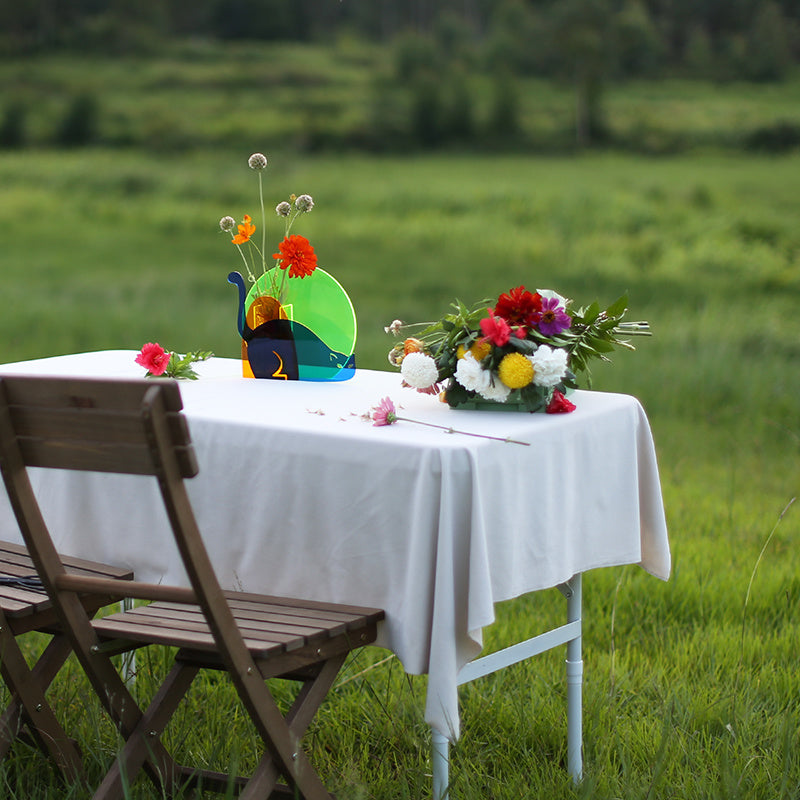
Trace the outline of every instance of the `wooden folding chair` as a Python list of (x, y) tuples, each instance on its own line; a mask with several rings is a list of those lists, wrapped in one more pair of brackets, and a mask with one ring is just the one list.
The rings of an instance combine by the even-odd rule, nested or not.
[[(11, 703), (0, 718), (0, 761), (7, 755), (15, 739), (20, 737), (30, 740), (52, 759), (68, 783), (84, 780), (79, 748), (62, 728), (44, 694), (72, 650), (69, 640), (59, 628), (57, 614), (37, 575), (35, 567), (26, 549), (18, 544), (0, 541), (0, 672), (11, 694)], [(64, 557), (63, 562), (66, 569), (72, 573), (126, 580), (134, 578), (131, 571), (80, 559)], [(33, 631), (51, 634), (50, 640), (32, 669), (28, 665), (15, 637)], [(81, 598), (88, 615), (94, 615), (101, 607), (120, 601), (118, 596), (89, 595)]]
[[(94, 797), (122, 798), (124, 785), (144, 769), (160, 790), (171, 793), (186, 785), (223, 792), (233, 788), (245, 798), (263, 798), (276, 795), (314, 799), (330, 797), (299, 743), (350, 650), (374, 642), (383, 611), (221, 590), (198, 529), (183, 480), (198, 472), (177, 384), (173, 381), (105, 381), (21, 376), (0, 378), (0, 450), (4, 479), (30, 554), (90, 682), (125, 739), (122, 750)], [(57, 554), (27, 476), (27, 466), (76, 469), (155, 476), (191, 588), (81, 576), (69, 573)], [(159, 738), (201, 667), (227, 671), (264, 745), (264, 753), (250, 779), (176, 764)], [(178, 648), (171, 671), (145, 711), (138, 707), (109, 656), (151, 644)], [(121, 594), (151, 603), (92, 621), (79, 599), (80, 593)], [(275, 676), (302, 681), (302, 687), (285, 718), (264, 681)]]

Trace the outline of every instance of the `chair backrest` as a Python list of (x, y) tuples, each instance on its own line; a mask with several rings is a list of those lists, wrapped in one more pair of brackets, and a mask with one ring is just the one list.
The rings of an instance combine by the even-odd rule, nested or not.
[[(170, 380), (115, 380), (28, 376), (0, 376), (0, 468), (21, 532), (43, 584), (66, 625), (73, 633), (76, 652), (89, 652), (96, 640), (77, 596), (78, 592), (113, 593), (125, 597), (197, 603), (202, 609), (222, 653), (235, 652), (243, 669), (252, 665), (201, 538), (183, 480), (198, 472), (177, 382)], [(169, 521), (192, 588), (168, 586), (67, 574), (43, 517), (26, 469), (30, 466), (154, 476), (158, 482)]]
[(151, 444), (143, 435), (143, 409), (158, 397), (164, 406), (169, 427), (171, 444), (175, 448), (183, 477), (193, 477), (198, 471), (185, 418), (181, 413), (182, 402), (176, 381), (104, 380), (12, 376), (1, 378), (10, 423), (26, 466), (30, 466), (150, 475), (156, 475)]

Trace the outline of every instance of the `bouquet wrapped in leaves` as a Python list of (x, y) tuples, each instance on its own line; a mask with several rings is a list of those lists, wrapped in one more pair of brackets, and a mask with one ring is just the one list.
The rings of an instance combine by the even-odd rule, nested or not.
[(404, 383), (423, 392), (437, 394), (452, 407), (479, 407), (488, 403), (535, 412), (559, 413), (575, 409), (566, 396), (578, 386), (578, 376), (588, 371), (588, 364), (592, 359), (609, 360), (608, 354), (618, 347), (634, 349), (625, 336), (650, 334), (647, 322), (623, 322), (629, 300), (626, 294), (603, 310), (597, 302), (581, 308), (553, 290), (530, 291), (520, 286), (500, 295), (495, 302), (483, 300), (469, 308), (458, 300), (451, 305), (453, 310), (435, 322), (409, 326), (396, 319), (386, 330), (396, 336), (411, 327), (420, 328), (418, 333), (397, 343), (389, 353), (389, 361), (400, 368)]

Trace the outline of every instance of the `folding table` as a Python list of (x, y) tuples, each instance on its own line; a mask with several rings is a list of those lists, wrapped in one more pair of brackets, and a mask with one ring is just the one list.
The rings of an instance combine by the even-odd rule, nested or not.
[[(656, 459), (649, 423), (638, 400), (627, 395), (579, 391), (572, 396), (577, 411), (559, 415), (452, 410), (432, 397), (402, 387), (399, 373), (357, 370), (352, 380), (320, 383), (244, 379), (238, 360), (216, 358), (198, 365), (199, 380), (181, 382), (182, 397), (200, 462), (200, 475), (189, 485), (194, 509), (224, 586), (274, 594), (379, 607), (387, 611), (377, 644), (394, 651), (408, 674), (428, 674), (425, 718), (433, 730), (434, 797), (447, 795), (447, 744), (459, 737), (458, 685), (559, 644), (567, 644), (569, 771), (577, 780), (581, 773), (581, 573), (604, 566), (638, 564), (661, 580), (669, 577), (670, 555)], [(48, 474), (45, 514), (55, 521), (61, 551), (132, 568), (141, 581), (185, 580), (164, 519), (160, 518), (155, 488), (144, 482), (138, 492), (117, 490), (114, 475)], [(558, 585), (568, 599), (565, 625), (480, 661), (483, 628), (494, 622), (494, 603)], [(141, 378), (133, 351), (104, 351), (49, 358), (0, 366), (0, 372)], [(371, 408), (388, 395), (403, 419), (391, 426), (375, 427), (367, 417)], [(5, 498), (0, 498), (0, 528), (7, 539), (13, 527)], [(306, 568), (323, 577), (310, 586), (302, 577)], [(137, 535), (113, 536), (115, 522)]]

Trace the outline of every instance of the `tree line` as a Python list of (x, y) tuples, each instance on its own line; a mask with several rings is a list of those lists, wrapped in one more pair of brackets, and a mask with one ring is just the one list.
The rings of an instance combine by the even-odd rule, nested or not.
[(161, 47), (166, 40), (189, 37), (217, 40), (304, 41), (323, 42), (345, 34), (384, 42), (411, 35), (429, 39), (444, 50), (479, 53), (486, 59), (518, 73), (551, 76), (568, 69), (636, 76), (697, 75), (718, 79), (781, 80), (800, 59), (800, 4), (795, 0), (403, 0), (197, 0), (24, 0), (0, 0), (0, 57), (18, 57), (65, 49), (106, 54), (145, 52)]

